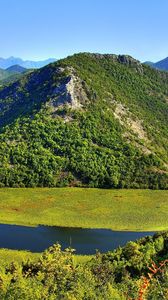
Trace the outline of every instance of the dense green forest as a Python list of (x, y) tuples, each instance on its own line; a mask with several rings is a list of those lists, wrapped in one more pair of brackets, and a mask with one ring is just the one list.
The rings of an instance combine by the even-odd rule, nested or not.
[(74, 250), (69, 248), (62, 251), (60, 244), (55, 244), (43, 253), (41, 257), (34, 261), (29, 260), (21, 263), (10, 263), (0, 267), (0, 298), (3, 300), (12, 300), (16, 299), (23, 300), (54, 300), (58, 299), (73, 300), (100, 300), (104, 299), (108, 300), (147, 299), (168, 299), (168, 233), (162, 233), (149, 237), (143, 238), (135, 242), (129, 242), (125, 247), (116, 249), (115, 251), (102, 254), (98, 252), (92, 259), (87, 262), (79, 263), (76, 262), (73, 254)]
[(167, 164), (168, 154), (168, 74), (152, 69), (148, 66), (142, 64), (128, 56), (105, 55), (82, 53), (72, 56), (25, 75), (18, 81), (0, 88), (0, 185), (10, 187), (24, 187), (46, 186), (50, 187), (69, 186), (82, 186), (108, 188), (141, 188), (168, 189), (168, 168)]

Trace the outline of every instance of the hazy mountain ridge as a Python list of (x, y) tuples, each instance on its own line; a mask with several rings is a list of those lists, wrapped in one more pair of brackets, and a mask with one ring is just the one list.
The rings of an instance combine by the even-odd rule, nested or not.
[(163, 70), (168, 71), (168, 57), (154, 64), (155, 67), (161, 70)]
[(168, 188), (167, 170), (168, 148), (168, 133), (167, 129), (168, 119), (168, 74), (154, 70), (142, 64), (129, 56), (123, 55), (107, 55), (84, 53), (80, 53), (54, 63), (25, 75), (18, 81), (0, 90), (0, 121), (2, 132), (0, 136), (2, 146), (0, 153), (3, 158), (0, 167), (0, 181), (2, 185), (11, 186), (49, 186), (76, 185), (100, 187), (137, 187)]
[(159, 70), (168, 71), (168, 57), (155, 63), (149, 61), (145, 62), (145, 64), (150, 65), (150, 66)]
[(27, 71), (27, 69), (23, 67), (22, 67), (19, 65), (13, 65), (9, 67), (5, 70), (11, 73), (23, 73)]
[(40, 68), (46, 65), (55, 61), (57, 60), (54, 58), (50, 58), (45, 60), (39, 61), (23, 60), (20, 58), (16, 58), (12, 56), (8, 58), (0, 58), (0, 68), (5, 69), (6, 69), (14, 65), (18, 65), (27, 69), (31, 69)]

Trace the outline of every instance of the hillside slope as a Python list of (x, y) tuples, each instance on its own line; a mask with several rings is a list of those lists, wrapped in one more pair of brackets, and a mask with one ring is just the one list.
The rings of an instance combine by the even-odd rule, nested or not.
[(8, 77), (9, 76), (8, 72), (2, 69), (0, 69), (0, 81)]
[(5, 69), (0, 69), (0, 86), (6, 85), (14, 82), (18, 80), (22, 77), (23, 74), (30, 72), (30, 70), (24, 68), (17, 65), (10, 67), (4, 70)]
[(154, 70), (147, 66), (142, 64), (129, 56), (103, 55), (98, 54), (80, 53), (72, 56), (25, 75), (18, 81), (6, 87), (0, 89), (0, 123), (1, 129), (0, 142), (0, 181), (2, 186), (59, 186), (68, 185), (98, 187), (122, 187), (167, 188), (168, 184), (167, 166), (168, 148), (168, 74)]
[(5, 70), (11, 73), (15, 73), (13, 74), (20, 73), (18, 74), (26, 72), (28, 70), (26, 68), (22, 67), (19, 65), (14, 65), (9, 67)]

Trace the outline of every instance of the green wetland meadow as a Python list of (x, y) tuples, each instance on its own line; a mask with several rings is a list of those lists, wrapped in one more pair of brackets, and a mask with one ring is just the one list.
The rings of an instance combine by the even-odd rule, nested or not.
[(35, 226), (40, 224), (43, 225), (71, 227), (96, 228), (105, 228), (115, 230), (148, 231), (158, 231), (168, 229), (168, 191), (164, 190), (118, 190), (100, 189), (74, 188), (19, 188), (4, 188), (0, 189), (0, 222), (10, 224), (31, 225)]

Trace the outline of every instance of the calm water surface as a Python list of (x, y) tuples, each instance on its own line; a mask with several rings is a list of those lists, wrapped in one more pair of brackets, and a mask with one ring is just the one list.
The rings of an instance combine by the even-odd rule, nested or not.
[(155, 232), (140, 232), (118, 231), (114, 231), (106, 229), (93, 229), (71, 228), (51, 226), (46, 226), (30, 227), (4, 224), (0, 224), (0, 248), (5, 248), (23, 250), (29, 250), (33, 252), (40, 252), (44, 250), (53, 244), (57, 242), (61, 244), (63, 248), (70, 246), (76, 249), (76, 254), (94, 254), (97, 248), (101, 252), (105, 252), (109, 250), (113, 250), (119, 246), (125, 245), (127, 241), (133, 241), (139, 238), (143, 237), (147, 235), (153, 235)]

